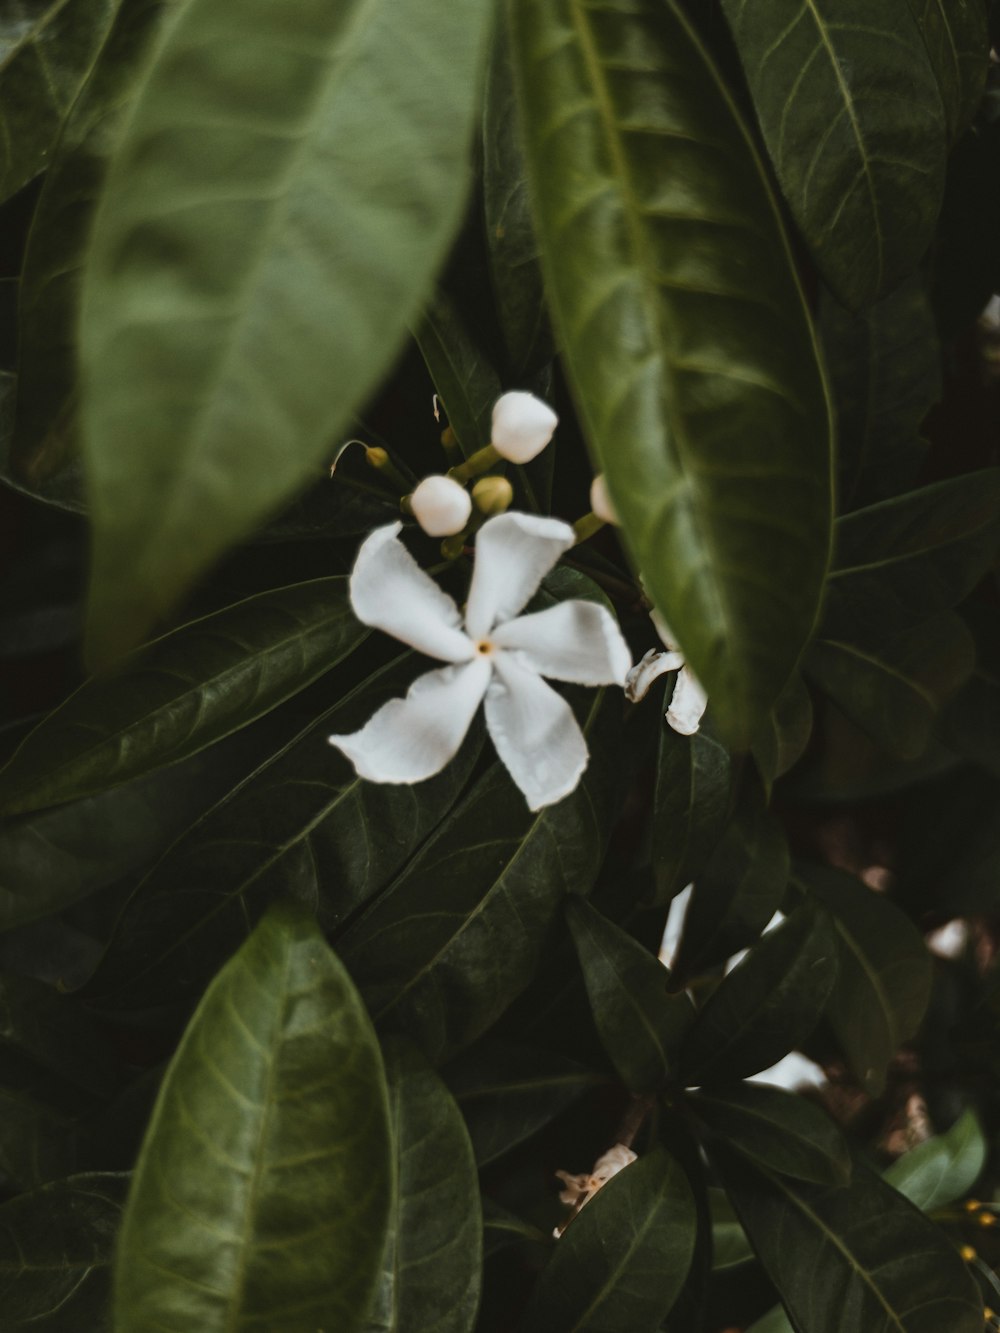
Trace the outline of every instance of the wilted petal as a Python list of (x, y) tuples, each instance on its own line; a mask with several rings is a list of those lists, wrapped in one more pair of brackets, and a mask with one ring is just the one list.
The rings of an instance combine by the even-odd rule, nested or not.
[(497, 625), (515, 616), (535, 593), (542, 579), (553, 567), (561, 555), (574, 544), (573, 528), (559, 520), (513, 512), (496, 516), (485, 523), (477, 536), (474, 568), (465, 617), (467, 633), (475, 640), (483, 638)]
[(664, 652), (651, 648), (637, 664), (628, 671), (625, 682), (625, 696), (631, 703), (638, 703), (644, 699), (652, 685), (660, 677), (669, 672), (678, 670), (684, 666), (684, 655), (677, 651)]
[(679, 734), (692, 735), (698, 731), (700, 722), (706, 707), (707, 695), (689, 668), (685, 665), (678, 676), (669, 708), (666, 714), (667, 723)]
[(559, 801), (575, 789), (587, 765), (588, 755), (585, 740), (569, 705), (529, 667), (521, 663), (514, 654), (500, 651), (494, 655), (494, 677), (487, 692), (485, 706), (487, 727), (500, 758), (523, 793), (531, 810), (536, 810)]
[(435, 775), (455, 756), (489, 685), (491, 667), (488, 659), (480, 657), (467, 663), (442, 668), (423, 674), (412, 683), (405, 698), (392, 700), (379, 709), (360, 731), (347, 735), (332, 735), (327, 739), (350, 759), (360, 777), (382, 783), (415, 783)]
[(453, 600), (423, 571), (398, 539), (402, 524), (394, 523), (375, 530), (360, 547), (350, 579), (350, 598), (355, 615), (363, 623), (384, 631), (423, 653), (448, 662), (467, 662), (474, 654), (474, 646), (462, 631), (460, 614)]
[(606, 608), (590, 601), (569, 600), (542, 611), (518, 618), (498, 626), (491, 636), (493, 642), (502, 648), (520, 650), (523, 661), (541, 675), (564, 681), (590, 686), (614, 684), (623, 685), (631, 663), (631, 655), (615, 619)]

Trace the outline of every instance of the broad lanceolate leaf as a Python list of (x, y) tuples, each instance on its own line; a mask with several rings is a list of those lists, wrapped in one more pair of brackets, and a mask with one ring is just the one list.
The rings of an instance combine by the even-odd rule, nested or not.
[(21, 1333), (22, 1329), (46, 1333), (110, 1333), (109, 1282), (113, 1246), (128, 1182), (126, 1174), (83, 1174), (45, 1186), (36, 1192), (16, 1197), (0, 1206), (0, 1306), (5, 1333)]
[(339, 432), (391, 363), (462, 212), (479, 67), (492, 8), (485, 0), (353, 0), (333, 6), (323, 0), (187, 0), (164, 30), (111, 166), (97, 215), (85, 278), (81, 322), (85, 436), (95, 532), (90, 647), (95, 658), (106, 659), (132, 645), (216, 557), (320, 470)]
[(523, 1333), (619, 1333), (655, 1333), (677, 1298), (689, 1270), (694, 1250), (696, 1227), (695, 1205), (685, 1173), (663, 1149), (657, 1149), (614, 1176), (577, 1215), (563, 1234), (539, 1280), (523, 1328)]
[(440, 288), (424, 308), (416, 333), (416, 340), (461, 451), (467, 457), (490, 443), (492, 432), (492, 407), (501, 392), (501, 382), (496, 371), (446, 291)]
[(44, 170), (63, 119), (92, 63), (114, 14), (117, 0), (6, 0), (0, 18), (0, 201), (4, 200)]
[(917, 19), (940, 90), (951, 138), (956, 139), (971, 123), (986, 84), (990, 46), (987, 9), (981, 0), (909, 0), (910, 7)]
[(481, 1277), (483, 1229), (476, 1165), (462, 1117), (448, 1091), (418, 1053), (404, 1041), (394, 1038), (385, 1049), (393, 1148), (396, 1162), (388, 1238), (379, 1283), (365, 1333), (469, 1333), (475, 1322)]
[(310, 683), (357, 647), (370, 631), (356, 621), (349, 605), (346, 577), (332, 577), (265, 592), (177, 629), (127, 657), (113, 675), (96, 677), (85, 684), (31, 733), (0, 775), (0, 804), (6, 813), (35, 809), (103, 790), (195, 753), (267, 712)]
[(701, 872), (717, 846), (729, 815), (734, 788), (731, 755), (705, 725), (691, 737), (680, 735), (664, 723), (660, 729), (652, 838), (658, 902), (667, 902)]
[(913, 1148), (884, 1171), (884, 1179), (925, 1213), (947, 1205), (968, 1193), (981, 1174), (986, 1160), (987, 1146), (981, 1126), (974, 1112), (968, 1109), (946, 1133), (931, 1138)]
[(761, 129), (791, 211), (826, 281), (845, 306), (855, 310), (871, 303), (915, 270), (930, 242), (943, 195), (947, 141), (945, 112), (931, 60), (908, 0), (807, 0), (793, 11), (778, 0), (722, 0), (751, 90)]
[(777, 1288), (798, 1333), (842, 1333), (846, 1330), (881, 1330), (890, 1333), (982, 1333), (982, 1301), (975, 1284), (952, 1242), (929, 1220), (861, 1163), (855, 1163), (849, 1186), (816, 1187), (754, 1169), (736, 1159), (716, 1154), (731, 1199), (762, 1264)]
[(829, 408), (811, 325), (774, 202), (752, 144), (713, 65), (673, 0), (614, 0), (596, 9), (577, 0), (513, 0), (513, 46), (536, 216), (556, 322), (590, 444), (605, 472), (627, 539), (653, 599), (664, 613), (712, 700), (713, 714), (729, 743), (745, 748), (781, 691), (814, 624), (828, 555), (831, 501)]
[(681, 1040), (694, 1019), (694, 1009), (686, 993), (668, 995), (669, 974), (658, 958), (579, 896), (569, 898), (565, 908), (581, 965), (595, 1023), (607, 1054), (628, 1088), (635, 1093), (655, 1092), (671, 1072)]
[(929, 1003), (933, 964), (920, 932), (895, 904), (845, 873), (823, 867), (807, 867), (801, 872), (810, 892), (829, 909), (834, 924), (838, 959), (837, 975), (827, 1014), (854, 1074), (873, 1096), (884, 1090), (887, 1067), (903, 1041), (915, 1035)]
[(800, 908), (778, 927), (764, 935), (746, 957), (722, 981), (701, 1010), (681, 1052), (681, 1074), (688, 1085), (734, 1082), (769, 1067), (808, 1037), (822, 1016), (837, 976), (836, 945), (826, 913)]
[(350, 1333), (362, 1328), (385, 1248), (392, 1172), (385, 1074), (374, 1033), (358, 995), (312, 921), (283, 909), (272, 913), (215, 980), (196, 1013), (168, 1070), (137, 1165), (118, 1248), (115, 1278), (115, 1333), (147, 1333), (153, 1328), (210, 1333), (246, 1333), (268, 1327), (302, 1333), (326, 1326)]

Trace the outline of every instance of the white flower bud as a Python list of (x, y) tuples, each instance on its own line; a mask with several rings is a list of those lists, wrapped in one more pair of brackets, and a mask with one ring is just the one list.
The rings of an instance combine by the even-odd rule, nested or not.
[(605, 523), (617, 526), (619, 522), (617, 512), (609, 494), (604, 474), (601, 473), (594, 477), (590, 490), (590, 502), (593, 513)]
[(494, 405), (492, 423), (492, 445), (501, 458), (516, 464), (524, 464), (536, 457), (548, 445), (559, 419), (548, 405), (530, 393), (522, 391), (511, 391), (501, 396)]
[(417, 485), (410, 498), (410, 505), (413, 514), (423, 531), (431, 537), (444, 537), (460, 533), (471, 516), (472, 502), (468, 493), (459, 483), (444, 475), (432, 475), (425, 478)]

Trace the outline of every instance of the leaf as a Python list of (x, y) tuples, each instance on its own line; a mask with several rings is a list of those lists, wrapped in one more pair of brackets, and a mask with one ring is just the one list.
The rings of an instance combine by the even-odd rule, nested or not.
[(269, 1326), (298, 1333), (328, 1325), (348, 1333), (361, 1329), (381, 1263), (389, 1214), (392, 1167), (385, 1075), (374, 1033), (355, 990), (314, 924), (296, 912), (275, 909), (213, 981), (170, 1064), (138, 1162), (119, 1240), (115, 1271), (115, 1333), (146, 1333), (157, 1326), (234, 1333)]
[(753, 1260), (754, 1254), (724, 1191), (717, 1187), (709, 1187), (708, 1192), (712, 1224), (712, 1272), (724, 1272)]
[(826, 1013), (853, 1072), (871, 1096), (879, 1096), (885, 1087), (886, 1069), (902, 1043), (916, 1034), (929, 1002), (933, 974), (932, 961), (919, 931), (898, 907), (851, 876), (828, 867), (810, 866), (800, 872), (809, 892), (830, 910), (835, 929), (838, 960), (837, 977)]
[(803, 678), (799, 672), (795, 672), (754, 742), (753, 753), (768, 796), (776, 778), (787, 772), (801, 759), (807, 748), (812, 735), (814, 718), (812, 700)]
[(391, 364), (461, 217), (468, 178), (468, 146), (491, 7), (483, 0), (454, 4), (433, 0), (354, 0), (333, 6), (316, 0), (187, 0), (163, 33), (109, 170), (97, 213), (83, 286), (81, 337), (84, 438), (95, 531), (89, 649), (94, 660), (106, 662), (134, 644), (217, 558), (317, 473), (352, 415)]
[(82, 1098), (106, 1100), (119, 1088), (123, 1080), (123, 1070), (108, 1039), (77, 1000), (29, 977), (0, 974), (0, 1047), (3, 1051), (5, 1068), (0, 1074), (0, 1082), (16, 1061), (23, 1067), (29, 1060), (39, 1074), (72, 1085)]
[(0, 201), (6, 200), (44, 170), (63, 119), (100, 46), (116, 9), (116, 0), (6, 0), (0, 22)]
[(682, 736), (661, 721), (654, 802), (653, 855), (657, 881), (657, 901), (668, 902), (703, 870), (719, 842), (729, 816), (733, 788), (732, 757), (706, 725), (691, 737)]
[(42, 1330), (47, 1333), (110, 1333), (109, 1296), (112, 1249), (128, 1182), (127, 1175), (98, 1173), (78, 1175), (0, 1204), (0, 1297), (5, 1333), (18, 1333), (22, 1330)]
[(616, 803), (614, 748), (620, 716), (620, 700), (603, 691), (589, 694), (581, 723), (591, 753), (589, 765), (577, 789), (562, 801), (532, 814), (500, 763), (491, 768), (386, 891), (349, 927), (338, 946), (377, 1024), (411, 1034), (434, 1064), (451, 1056), (482, 1034), (534, 977), (562, 899), (570, 892), (586, 893), (600, 869)]
[(822, 1016), (836, 979), (836, 948), (830, 924), (824, 913), (799, 908), (779, 927), (767, 932), (708, 998), (686, 1038), (680, 1058), (682, 1080), (688, 1085), (721, 1084), (744, 1078), (771, 1066), (808, 1037)]
[(539, 1279), (522, 1327), (524, 1333), (586, 1333), (655, 1333), (678, 1296), (690, 1266), (694, 1250), (696, 1222), (694, 1201), (684, 1172), (666, 1152), (658, 1148), (620, 1171), (595, 1195), (566, 1229)]
[(580, 897), (574, 896), (568, 899), (565, 910), (583, 973), (594, 1018), (606, 1052), (628, 1089), (635, 1093), (649, 1093), (658, 1089), (674, 1068), (677, 1049), (695, 1014), (687, 994), (668, 995), (669, 972), (651, 952)]
[(821, 273), (840, 301), (851, 310), (861, 309), (886, 293), (916, 269), (930, 242), (942, 201), (947, 143), (945, 113), (932, 64), (908, 0), (880, 0), (877, 8), (861, 0), (806, 0), (792, 15), (785, 4), (723, 0), (723, 8), (733, 33), (763, 135), (787, 203)]
[(949, 699), (938, 719), (935, 733), (954, 752), (984, 768), (995, 776), (1000, 776), (1000, 626), (992, 606), (969, 601), (962, 609), (963, 618), (973, 635), (976, 647), (976, 663), (973, 673), (960, 690)]
[[(849, 1186), (818, 1187), (755, 1170), (728, 1155), (717, 1157), (731, 1199), (764, 1268), (778, 1290), (796, 1329), (816, 1333), (841, 1333), (845, 1329), (882, 1329), (889, 1333), (981, 1333), (983, 1306), (976, 1285), (949, 1237), (859, 1161), (855, 1163)], [(762, 1326), (773, 1333), (782, 1327), (775, 1314)]]
[(836, 1123), (822, 1110), (802, 1097), (775, 1087), (742, 1083), (711, 1095), (699, 1094), (691, 1098), (691, 1107), (714, 1135), (752, 1161), (781, 1175), (822, 1185), (846, 1185), (850, 1178), (852, 1167), (848, 1146)]
[(112, 676), (99, 676), (87, 682), (28, 736), (0, 775), (0, 803), (7, 814), (21, 812), (96, 793), (193, 754), (256, 719), (314, 681), (357, 647), (370, 632), (352, 616), (346, 578), (334, 576), (265, 592), (183, 626), (128, 656)]
[(536, 1132), (581, 1097), (583, 1092), (604, 1080), (577, 1061), (547, 1049), (485, 1039), (449, 1063), (441, 1073), (464, 1117), (478, 1166), (485, 1166)]
[(489, 444), (492, 437), (492, 407), (501, 392), (501, 380), (446, 291), (439, 288), (425, 307), (416, 334), (417, 342), (462, 453), (466, 457)]
[(551, 1249), (552, 1237), (503, 1208), (493, 1200), (483, 1196), (484, 1233), (483, 1244), (484, 1256), (487, 1260), (500, 1250), (521, 1241)]
[(971, 123), (986, 85), (990, 45), (987, 10), (981, 0), (909, 0), (910, 7), (919, 25), (938, 84), (946, 114), (950, 138), (955, 140)]
[[(606, 476), (627, 542), (653, 600), (665, 615), (712, 700), (713, 715), (727, 745), (745, 749), (780, 693), (814, 625), (828, 556), (830, 521), (830, 411), (811, 324), (775, 205), (751, 141), (707, 55), (674, 0), (616, 0), (596, 10), (578, 0), (515, 0), (511, 8), (514, 62), (526, 140), (528, 171), (553, 313), (588, 442)], [(746, 439), (754, 439), (753, 460), (746, 458)]]
[(883, 1179), (924, 1212), (930, 1212), (954, 1202), (968, 1193), (980, 1176), (986, 1161), (987, 1145), (978, 1119), (972, 1109), (967, 1109), (947, 1132), (929, 1139), (908, 1151), (883, 1173)]

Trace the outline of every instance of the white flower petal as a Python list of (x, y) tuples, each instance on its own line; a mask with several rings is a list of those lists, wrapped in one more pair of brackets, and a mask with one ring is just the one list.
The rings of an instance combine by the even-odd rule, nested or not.
[(412, 682), (405, 699), (391, 700), (378, 710), (360, 731), (347, 735), (332, 735), (327, 739), (350, 759), (360, 777), (380, 783), (416, 783), (437, 774), (455, 755), (487, 690), (492, 671), (488, 658), (478, 657), (472, 661), (427, 672)]
[(518, 464), (524, 464), (536, 457), (548, 444), (558, 423), (558, 417), (548, 405), (531, 393), (524, 391), (511, 391), (502, 395), (493, 407), (491, 441), (498, 454), (506, 460)]
[(615, 619), (606, 608), (589, 601), (571, 599), (543, 611), (520, 617), (499, 626), (491, 635), (492, 641), (501, 648), (520, 650), (522, 661), (543, 676), (588, 686), (615, 684), (623, 685), (631, 663), (631, 655)]
[(424, 532), (433, 537), (442, 537), (456, 534), (462, 531), (469, 519), (472, 509), (472, 500), (468, 492), (455, 480), (443, 475), (431, 475), (424, 478), (416, 487), (410, 497), (410, 504), (413, 515)]
[(657, 633), (666, 648), (670, 651), (678, 651), (677, 640), (662, 614), (654, 607), (650, 612), (650, 617)]
[(528, 666), (520, 662), (514, 654), (502, 651), (493, 655), (494, 675), (486, 695), (485, 708), (487, 727), (498, 754), (527, 800), (529, 808), (534, 811), (559, 801), (575, 789), (587, 765), (588, 755), (585, 740), (569, 705)]
[(645, 698), (654, 682), (661, 676), (669, 672), (678, 670), (684, 666), (684, 655), (677, 651), (662, 652), (652, 648), (628, 671), (624, 687), (627, 700), (636, 704)]
[(561, 555), (574, 544), (573, 528), (559, 520), (514, 512), (490, 518), (477, 535), (474, 569), (466, 611), (466, 631), (475, 640), (485, 637), (494, 626), (515, 616), (533, 595), (544, 577), (553, 567)]
[(697, 732), (707, 704), (707, 695), (691, 671), (689, 666), (685, 665), (679, 673), (669, 708), (666, 714), (667, 723), (679, 734), (691, 735)]
[(617, 511), (610, 496), (604, 474), (600, 473), (593, 479), (590, 490), (590, 501), (592, 512), (605, 523), (618, 526), (620, 522)]
[(354, 613), (361, 622), (386, 632), (431, 657), (450, 662), (469, 661), (475, 653), (474, 646), (462, 631), (460, 614), (453, 600), (423, 571), (398, 539), (402, 524), (394, 523), (375, 530), (361, 546), (350, 579), (350, 596)]

